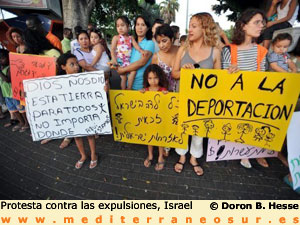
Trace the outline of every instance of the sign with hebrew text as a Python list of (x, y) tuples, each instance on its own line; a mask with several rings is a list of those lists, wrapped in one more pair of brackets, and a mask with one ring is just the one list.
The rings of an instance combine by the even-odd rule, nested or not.
[(34, 55), (25, 54), (9, 53), (10, 61), (10, 69), (11, 75), (12, 87), (13, 99), (24, 100), (23, 80), (42, 77), (55, 76), (56, 74), (56, 61), (55, 57), (53, 57)]
[(109, 93), (110, 97), (111, 113), (113, 126), (114, 140), (117, 141), (131, 143), (157, 146), (168, 147), (186, 148), (188, 141), (188, 135), (178, 132), (177, 126), (178, 124), (179, 93), (167, 93), (147, 91), (144, 93), (137, 91), (125, 91), (111, 90)]
[(107, 100), (106, 93), (104, 89), (105, 84), (105, 80), (103, 71), (96, 71), (92, 72), (82, 73), (75, 74), (33, 79), (28, 80), (24, 80), (24, 88), (26, 95), (26, 111), (31, 130), (33, 141), (45, 139), (57, 139), (67, 137), (78, 137), (99, 134), (111, 134), (111, 126)]
[(227, 70), (216, 70), (194, 69), (195, 70), (182, 69), (180, 79), (180, 97), (179, 130), (185, 133), (199, 136), (245, 144), (273, 150), (280, 151), (285, 138), (288, 126), (296, 105), (297, 99), (299, 95), (299, 91), (300, 78), (299, 74), (293, 73), (258, 72), (240, 71), (234, 74), (229, 74)]

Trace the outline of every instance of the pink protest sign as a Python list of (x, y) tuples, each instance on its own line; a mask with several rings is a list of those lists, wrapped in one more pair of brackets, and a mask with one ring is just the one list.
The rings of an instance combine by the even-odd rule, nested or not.
[(264, 157), (262, 158), (271, 157), (277, 157), (278, 152), (270, 150), (268, 150), (258, 147), (242, 144), (239, 143), (229, 142), (222, 140), (220, 141), (212, 139), (209, 139), (208, 143), (207, 154), (207, 162), (211, 161), (234, 160), (246, 158), (259, 158)]

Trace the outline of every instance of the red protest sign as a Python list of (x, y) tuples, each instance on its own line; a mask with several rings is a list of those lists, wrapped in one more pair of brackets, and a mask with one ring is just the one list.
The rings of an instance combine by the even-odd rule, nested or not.
[(9, 56), (10, 60), (10, 66), (11, 78), (13, 97), (15, 99), (24, 100), (23, 80), (34, 78), (47, 77), (56, 75), (56, 59), (53, 57), (34, 55), (12, 53), (11, 52)]

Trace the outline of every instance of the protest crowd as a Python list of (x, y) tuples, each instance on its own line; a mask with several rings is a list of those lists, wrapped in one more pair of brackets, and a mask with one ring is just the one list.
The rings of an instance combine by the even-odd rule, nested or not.
[[(190, 19), (187, 35), (179, 36), (179, 28), (165, 23), (162, 19), (157, 19), (152, 26), (144, 16), (137, 16), (135, 21), (131, 21), (124, 15), (120, 15), (115, 22), (116, 30), (118, 34), (113, 37), (109, 48), (101, 32), (90, 23), (86, 28), (78, 26), (71, 28), (65, 27), (63, 31), (64, 39), (60, 40), (50, 32), (45, 32), (38, 17), (32, 16), (27, 18), (25, 31), (15, 27), (10, 27), (6, 34), (7, 39), (14, 45), (16, 53), (56, 57), (56, 76), (60, 76), (93, 71), (104, 71), (105, 77), (105, 91), (109, 94), (110, 86), (119, 86), (121, 90), (134, 90), (143, 93), (150, 91), (162, 92), (165, 96), (172, 92), (179, 92), (181, 75), (181, 69), (226, 69), (230, 75), (241, 71), (267, 71), (287, 73), (300, 73), (300, 38), (295, 41), (289, 33), (280, 33), (274, 37), (273, 33), (278, 30), (291, 27), (300, 17), (299, 0), (285, 0), (281, 1), (273, 0), (267, 13), (257, 9), (249, 9), (243, 12), (235, 23), (233, 34), (230, 41), (224, 32), (209, 13), (201, 12), (193, 15)], [(148, 145), (148, 151), (143, 164), (147, 168), (152, 166), (155, 160), (154, 167), (156, 171), (163, 170), (167, 158), (173, 149), (178, 155), (178, 161), (174, 163), (174, 170), (177, 174), (182, 172), (187, 161), (190, 163), (195, 174), (200, 177), (205, 173), (197, 160), (207, 151), (204, 147), (208, 139), (195, 135), (190, 135), (190, 142), (187, 149), (162, 147), (158, 147), (158, 159), (154, 160), (154, 146)], [(9, 111), (10, 121), (4, 125), (16, 132), (23, 132), (29, 130), (30, 126), (26, 114), (25, 101), (14, 99), (13, 95), (9, 56), (9, 52), (5, 49), (0, 49), (1, 106)], [(74, 164), (76, 169), (80, 169), (89, 158), (89, 169), (95, 168), (99, 162), (96, 144), (97, 134), (87, 136), (90, 150), (90, 157), (85, 151), (83, 137), (74, 137), (80, 156), (79, 160)], [(277, 156), (283, 164), (288, 167), (286, 147)], [(68, 147), (73, 140), (72, 137), (65, 137), (59, 147), (64, 148)], [(270, 166), (265, 158), (256, 158), (258, 164), (265, 168)], [(248, 158), (240, 160), (241, 166), (250, 169), (252, 166)], [(112, 84), (110, 79), (113, 73), (119, 75), (118, 84)], [(287, 175), (283, 180), (292, 187), (291, 175)], [(96, 93), (83, 97), (87, 99), (100, 97)], [(288, 53), (289, 47), (293, 42), (297, 42), (296, 47)], [(0, 109), (0, 119), (5, 118), (4, 109)], [(46, 144), (52, 139), (43, 139), (40, 144)], [(132, 22), (134, 26), (131, 36), (130, 31)], [(189, 151), (190, 159), (186, 158)], [(300, 189), (295, 190), (300, 194)]]

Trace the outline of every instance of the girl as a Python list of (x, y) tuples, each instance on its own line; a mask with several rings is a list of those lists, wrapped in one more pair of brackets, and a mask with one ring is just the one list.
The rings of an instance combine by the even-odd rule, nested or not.
[(274, 31), (281, 29), (292, 27), (297, 18), (299, 7), (299, 5), (298, 0), (273, 0), (271, 5), (267, 13), (267, 18), (272, 18), (272, 16), (277, 14), (277, 18), (273, 21), (269, 21), (267, 24), (267, 29), (265, 29), (260, 38), (260, 42), (263, 41), (263, 46), (268, 49), (273, 35)]
[[(266, 20), (264, 14), (261, 10), (255, 9), (249, 9), (242, 13), (240, 17), (237, 21), (235, 25), (232, 41), (232, 44), (228, 47), (223, 48), (222, 55), (222, 69), (228, 69), (228, 73), (235, 73), (240, 70), (249, 71), (266, 71), (266, 61), (267, 49), (261, 46), (256, 44), (255, 41), (260, 35), (264, 27), (265, 21)], [(239, 162), (246, 168), (250, 168), (252, 167), (248, 159), (243, 159)], [(263, 158), (256, 158), (257, 162), (264, 167), (268, 167), (267, 161)]]
[(23, 37), (23, 32), (19, 29), (15, 27), (10, 27), (6, 33), (6, 36), (9, 42), (11, 42), (16, 48), (16, 52), (19, 53), (23, 53), (25, 50), (25, 45)]
[[(175, 63), (172, 72), (172, 76), (176, 79), (180, 79), (180, 69), (182, 68), (193, 69), (198, 68), (213, 69), (221, 69), (220, 52), (216, 46), (218, 42), (217, 35), (217, 30), (216, 25), (212, 17), (209, 13), (197, 13), (191, 17), (189, 25), (188, 40), (185, 45), (180, 47), (176, 55)], [(203, 170), (197, 162), (197, 158), (200, 158), (203, 154), (203, 138), (198, 136), (192, 136), (192, 140), (190, 148), (190, 153), (191, 155), (190, 162), (196, 175), (199, 176), (203, 175)], [(181, 173), (184, 167), (186, 161), (186, 157), (185, 155), (188, 151), (188, 149), (180, 149), (176, 148), (176, 152), (180, 155), (179, 161), (175, 164), (174, 169), (176, 173)], [(179, 86), (178, 86), (176, 91), (179, 91)]]
[(0, 49), (0, 68), (1, 66), (0, 75), (0, 81), (2, 93), (6, 103), (8, 109), (11, 115), (11, 122), (7, 124), (5, 124), (5, 128), (15, 124), (12, 118), (15, 116), (19, 122), (19, 125), (14, 126), (12, 130), (13, 131), (18, 131), (23, 132), (29, 129), (29, 125), (27, 121), (24, 109), (24, 107), (20, 105), (20, 101), (17, 100), (12, 98), (12, 91), (10, 75), (9, 64), (9, 53), (8, 51), (4, 49)]
[[(59, 69), (59, 74), (71, 74), (78, 73), (79, 71), (79, 65), (78, 65), (76, 56), (72, 54), (68, 53), (67, 53), (60, 56), (57, 61)], [(87, 158), (84, 147), (83, 142), (83, 138), (81, 137), (75, 137), (75, 140), (76, 144), (81, 156), (80, 160), (76, 161), (75, 167), (76, 169), (80, 169)], [(90, 163), (89, 168), (92, 169), (96, 167), (98, 162), (96, 153), (95, 148), (96, 148), (95, 143), (95, 136), (93, 135), (87, 137), (89, 143), (91, 154), (91, 159)]]
[(92, 53), (94, 57), (92, 62), (91, 65), (91, 66), (96, 68), (98, 70), (104, 70), (102, 71), (107, 72), (111, 69), (108, 67), (109, 57), (104, 47), (101, 43), (101, 34), (99, 30), (93, 29), (92, 29), (90, 33), (90, 40), (92, 47), (93, 45)]
[[(136, 41), (133, 36), (128, 35), (130, 23), (128, 18), (125, 16), (121, 16), (117, 18), (116, 22), (116, 26), (118, 34), (118, 35), (113, 36), (111, 50), (112, 48), (112, 61), (111, 63), (113, 67), (116, 65), (120, 65), (121, 67), (125, 67), (129, 65), (130, 63), (130, 58), (131, 54), (132, 46), (138, 51), (142, 54), (145, 54), (145, 52), (139, 45)], [(122, 89), (126, 89), (127, 76), (123, 74), (124, 75), (120, 75), (121, 77), (121, 87)], [(129, 75), (128, 80), (133, 80), (135, 76), (136, 72), (132, 71)]]
[[(168, 93), (167, 88), (167, 82), (165, 74), (161, 68), (158, 65), (154, 64), (150, 64), (146, 69), (144, 73), (144, 88), (140, 90), (143, 94), (146, 91), (161, 91), (165, 94)], [(163, 153), (164, 149), (163, 147), (158, 147), (159, 149), (158, 163), (155, 166), (155, 170), (158, 171), (162, 170), (164, 167), (165, 161), (163, 157)], [(148, 145), (148, 155), (144, 162), (144, 166), (148, 168), (149, 167), (151, 166), (153, 158), (153, 146)]]
[(292, 37), (290, 34), (286, 33), (283, 33), (279, 34), (273, 39), (272, 44), (272, 48), (273, 52), (271, 52), (268, 56), (268, 62), (269, 60), (271, 70), (277, 72), (289, 72), (289, 70), (292, 72), (296, 73), (298, 71), (297, 70), (296, 66), (290, 58), (290, 56), (287, 52), (287, 51), (289, 47), (292, 42)]

